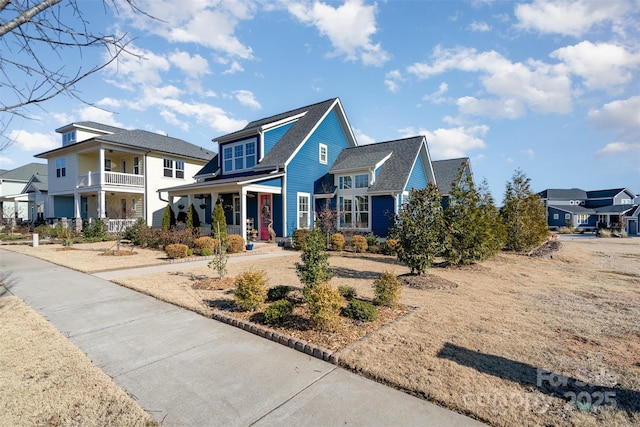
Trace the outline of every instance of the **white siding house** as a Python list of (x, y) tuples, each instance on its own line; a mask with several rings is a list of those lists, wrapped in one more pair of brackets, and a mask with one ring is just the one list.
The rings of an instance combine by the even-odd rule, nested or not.
[(107, 218), (111, 229), (118, 228), (124, 223), (129, 224), (142, 217), (150, 226), (161, 226), (162, 212), (167, 202), (159, 199), (157, 189), (194, 182), (193, 176), (214, 156), (213, 152), (179, 139), (141, 130), (128, 130), (93, 122), (77, 122), (55, 130), (62, 135), (62, 147), (35, 156), (48, 160), (48, 192), (44, 215), (47, 219), (60, 218), (74, 218), (77, 224), (89, 218)]

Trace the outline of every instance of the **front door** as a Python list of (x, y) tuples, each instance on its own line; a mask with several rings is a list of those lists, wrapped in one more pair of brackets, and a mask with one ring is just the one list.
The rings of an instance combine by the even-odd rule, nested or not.
[(269, 228), (268, 228), (272, 221), (272, 194), (260, 194), (259, 197), (260, 215), (259, 228), (260, 240), (270, 240)]

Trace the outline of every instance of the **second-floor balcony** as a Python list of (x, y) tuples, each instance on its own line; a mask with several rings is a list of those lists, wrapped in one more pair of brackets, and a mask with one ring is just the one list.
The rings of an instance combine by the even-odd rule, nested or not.
[(78, 176), (77, 185), (78, 188), (109, 186), (133, 188), (144, 188), (144, 176), (142, 175), (124, 173), (114, 172), (104, 172), (104, 180), (101, 181), (101, 172), (91, 172), (86, 174)]

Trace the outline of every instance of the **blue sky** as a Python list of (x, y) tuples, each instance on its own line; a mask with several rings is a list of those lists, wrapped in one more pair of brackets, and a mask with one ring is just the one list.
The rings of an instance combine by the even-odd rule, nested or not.
[[(17, 142), (0, 154), (0, 168), (12, 168), (34, 160), (33, 155), (61, 145), (61, 137), (53, 130), (72, 121), (92, 120), (117, 126), (161, 132), (213, 149), (213, 138), (242, 128), (248, 121), (339, 96), (360, 145), (420, 134), (426, 135), (433, 160), (469, 156), (477, 184), (485, 178), (499, 203), (508, 181), (518, 167), (530, 178), (533, 189), (581, 187), (586, 190), (626, 187), (640, 194), (640, 0), (564, 1), (535, 0), (531, 2), (469, 1), (254, 1), (138, 0), (138, 7), (165, 22), (155, 21), (120, 6), (117, 17), (95, 0), (77, 0), (94, 31), (129, 35), (133, 40), (128, 49), (144, 58), (129, 56), (78, 85), (79, 95), (99, 108), (87, 106), (67, 97), (59, 97), (27, 112), (33, 119), (13, 118), (7, 131)], [(106, 52), (88, 50), (80, 58), (74, 50), (55, 57), (50, 51), (40, 52), (43, 58), (71, 68), (101, 61)]]

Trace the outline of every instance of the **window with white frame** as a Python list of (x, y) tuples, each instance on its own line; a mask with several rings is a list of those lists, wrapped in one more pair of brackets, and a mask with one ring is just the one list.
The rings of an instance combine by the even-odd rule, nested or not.
[(164, 172), (164, 176), (167, 177), (173, 177), (173, 160), (169, 159), (164, 159), (163, 162)]
[(132, 211), (136, 211), (137, 207), (137, 200), (134, 198), (132, 198), (131, 201), (131, 209)]
[(370, 225), (369, 221), (370, 217), (370, 198), (366, 195), (358, 195), (354, 196), (339, 196), (338, 200), (339, 206), (339, 227), (343, 228), (369, 229)]
[(229, 144), (225, 144), (222, 148), (223, 160), (222, 164), (223, 168), (223, 173), (237, 172), (252, 169), (256, 164), (256, 138), (251, 139)]
[(339, 224), (340, 228), (353, 228), (353, 208), (352, 197), (339, 196)]
[(176, 160), (175, 163), (175, 177), (183, 179), (184, 177), (185, 166), (183, 161)]
[(369, 228), (369, 197), (365, 195), (360, 196), (355, 196), (355, 225), (354, 223), (355, 228)]
[(64, 146), (71, 144), (76, 142), (76, 132), (74, 129), (73, 131), (67, 132), (62, 135), (63, 145)]
[(67, 176), (66, 175), (66, 157), (56, 158), (56, 177), (58, 178)]
[(328, 146), (325, 144), (320, 143), (322, 144), (319, 144), (319, 162), (326, 165), (328, 162)]
[(355, 188), (368, 188), (369, 186), (369, 175), (367, 174), (357, 174), (359, 175), (355, 175)]
[(588, 222), (588, 215), (584, 214), (577, 214), (576, 217), (577, 224), (581, 225), (583, 224), (587, 224)]
[(297, 200), (298, 198), (297, 207), (297, 220), (298, 218), (297, 228), (310, 228), (310, 193), (297, 193)]
[(339, 177), (339, 189), (342, 190), (348, 189), (352, 189), (352, 177), (350, 176), (343, 176)]
[(555, 213), (554, 215), (553, 213), (553, 218), (554, 220), (558, 220), (559, 218), (559, 214)]
[(109, 172), (113, 171), (112, 170), (112, 163), (111, 159), (105, 159), (104, 164), (104, 171)]
[(238, 196), (234, 196), (233, 199), (233, 225), (241, 225), (241, 216), (240, 201), (240, 197)]
[(133, 172), (134, 174), (139, 175), (141, 170), (140, 165), (140, 158), (136, 156), (136, 157), (133, 158)]
[(571, 214), (567, 213), (565, 213), (565, 220), (570, 220), (571, 218)]

